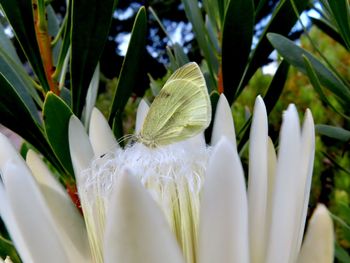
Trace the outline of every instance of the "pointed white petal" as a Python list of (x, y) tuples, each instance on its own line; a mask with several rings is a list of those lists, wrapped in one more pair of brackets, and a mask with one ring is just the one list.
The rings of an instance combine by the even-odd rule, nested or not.
[(9, 160), (16, 160), (21, 166), (26, 167), (26, 165), (23, 159), (20, 157), (15, 148), (7, 138), (6, 136), (1, 133), (0, 134), (0, 171), (6, 164)]
[(5, 224), (7, 229), (16, 248), (22, 260), (27, 263), (34, 263), (31, 253), (28, 246), (26, 244), (24, 237), (23, 237), (15, 219), (12, 213), (11, 207), (9, 205), (3, 184), (1, 182), (0, 184), (0, 212), (1, 218)]
[(298, 259), (297, 263), (332, 263), (334, 258), (334, 236), (333, 223), (327, 209), (323, 204), (319, 204), (313, 214), (310, 220), (304, 241)]
[(231, 141), (224, 137), (215, 146), (208, 166), (207, 173), (201, 195), (202, 195), (200, 213), (199, 240), (198, 253), (199, 263), (230, 262), (249, 263), (248, 226), (248, 218), (246, 189), (245, 184), (242, 166), (236, 149), (232, 145)]
[(88, 167), (91, 161), (94, 157), (94, 153), (87, 134), (82, 124), (78, 118), (74, 115), (70, 118), (69, 125), (69, 143), (70, 153), (75, 174), (77, 181), (78, 189), (81, 184), (83, 178), (81, 178), (81, 172)]
[(305, 182), (304, 187), (304, 193), (300, 205), (302, 206), (300, 209), (301, 213), (300, 214), (300, 227), (299, 234), (296, 241), (296, 248), (299, 252), (301, 245), (302, 239), (305, 227), (305, 223), (306, 219), (309, 200), (312, 178), (313, 166), (315, 150), (315, 131), (314, 124), (311, 112), (307, 108), (305, 115), (305, 117), (302, 129), (301, 146), (302, 147), (301, 152), (301, 167), (302, 175), (304, 176), (303, 181)]
[(61, 185), (55, 180), (53, 175), (37, 154), (30, 150), (27, 154), (26, 160), (28, 165), (39, 184), (40, 189), (44, 196), (46, 202), (58, 231), (58, 235), (66, 251), (70, 253), (70, 258), (76, 262), (80, 262), (82, 261), (87, 262), (90, 257), (90, 248), (87, 239), (87, 235), (83, 219), (65, 191)]
[(300, 143), (300, 130), (298, 114), (294, 105), (290, 105), (285, 113), (284, 113), (280, 136), (280, 146), (278, 154), (278, 159), (276, 173), (275, 187), (273, 197), (273, 207), (269, 246), (266, 262), (272, 263), (289, 262), (295, 255), (296, 251), (292, 251), (293, 242), (296, 235), (299, 230), (298, 212), (298, 194), (300, 183), (299, 179), (300, 171)]
[(266, 251), (267, 237), (266, 229), (267, 223), (266, 219), (267, 213), (268, 177), (268, 125), (266, 109), (262, 99), (259, 95), (255, 102), (253, 119), (250, 133), (249, 150), (249, 164), (248, 197), (249, 219), (249, 228), (250, 248), (251, 262), (256, 263), (261, 262), (261, 258), (265, 258)]
[(137, 111), (136, 119), (135, 130), (135, 134), (137, 134), (139, 133), (141, 129), (145, 118), (147, 114), (149, 109), (149, 105), (147, 103), (144, 99), (142, 99), (139, 104)]
[(113, 134), (112, 130), (111, 130), (107, 121), (101, 112), (97, 108), (93, 108), (91, 116), (89, 131), (89, 136), (93, 150), (94, 150), (95, 156), (100, 156), (115, 149), (115, 148), (119, 146)]
[(8, 206), (12, 211), (13, 219), (26, 246), (32, 257), (33, 262), (37, 263), (46, 262), (70, 262), (70, 259), (65, 250), (59, 238), (56, 226), (53, 221), (48, 208), (42, 195), (34, 179), (28, 169), (24, 169), (15, 160), (8, 162), (2, 170), (3, 180), (6, 191)]
[(232, 112), (230, 106), (227, 101), (226, 97), (222, 94), (221, 93), (217, 106), (214, 120), (212, 133), (211, 144), (212, 146), (216, 145), (221, 138), (222, 136), (226, 136), (231, 142), (234, 146), (236, 149), (236, 138), (234, 125), (232, 116)]
[(277, 159), (275, 149), (272, 141), (270, 137), (268, 137), (268, 183), (267, 204), (267, 216), (266, 218), (267, 222), (266, 229), (267, 239), (270, 232), (272, 222), (273, 198), (274, 190), (275, 186), (276, 174)]
[(118, 180), (107, 217), (104, 262), (109, 263), (119, 262), (128, 263), (137, 263), (141, 262), (146, 263), (183, 263), (184, 261), (177, 243), (163, 214), (149, 193), (142, 186), (140, 182), (138, 182), (136, 177), (127, 173)]

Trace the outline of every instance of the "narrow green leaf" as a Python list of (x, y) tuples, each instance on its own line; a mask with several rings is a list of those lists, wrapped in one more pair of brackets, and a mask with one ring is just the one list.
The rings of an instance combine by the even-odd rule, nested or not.
[(0, 257), (4, 259), (5, 259), (8, 255), (13, 263), (19, 263), (21, 262), (16, 250), (12, 242), (8, 240), (1, 236), (0, 237)]
[(346, 142), (350, 141), (350, 131), (344, 129), (340, 127), (332, 126), (331, 125), (318, 124), (315, 128), (318, 133), (325, 136), (336, 139), (341, 141)]
[(348, 0), (328, 0), (329, 6), (331, 10), (333, 15), (332, 17), (336, 22), (337, 26), (339, 30), (338, 30), (341, 35), (347, 46), (348, 50), (350, 49), (350, 11), (349, 4)]
[(72, 9), (71, 46), (71, 80), (72, 104), (73, 112), (79, 117), (81, 116), (89, 84), (102, 52), (105, 42), (107, 38), (111, 22), (115, 4), (115, 0), (72, 0)]
[(48, 141), (51, 146), (54, 153), (61, 164), (70, 175), (74, 174), (70, 156), (68, 136), (68, 128), (69, 120), (73, 113), (68, 105), (59, 97), (51, 92), (48, 92), (44, 104), (43, 115), (45, 131)]
[(347, 263), (350, 262), (350, 257), (349, 253), (336, 242), (335, 245), (335, 258), (339, 260), (339, 262), (343, 263)]
[(311, 20), (313, 25), (315, 25), (326, 34), (342, 45), (345, 48), (347, 48), (345, 43), (342, 37), (332, 25), (327, 21), (323, 19), (319, 19), (311, 17), (309, 17)]
[[(122, 131), (122, 114), (125, 106), (133, 90), (138, 83), (141, 62), (143, 58), (146, 43), (147, 27), (147, 22), (146, 11), (144, 7), (141, 7), (135, 19), (127, 52), (125, 57), (123, 63), (119, 76), (117, 86), (109, 115), (109, 123), (113, 125), (113, 130), (117, 138), (122, 135), (120, 132)], [(119, 133), (117, 133), (118, 129)]]
[[(299, 18), (295, 14), (290, 0), (283, 0), (278, 3), (273, 12), (271, 18), (268, 23), (260, 37), (258, 42), (251, 56), (247, 67), (245, 73), (244, 77), (240, 83), (239, 87), (237, 91), (236, 97), (238, 97), (252, 76), (253, 76), (257, 69), (264, 65), (268, 61), (268, 57), (273, 50), (273, 48), (267, 38), (267, 32), (274, 32), (285, 36), (288, 35), (292, 28), (295, 24)], [(294, 0), (295, 5), (300, 14), (308, 5), (308, 1), (302, 0)]]
[(39, 124), (41, 121), (38, 114), (38, 111), (31, 97), (31, 94), (35, 99), (40, 106), (42, 103), (35, 90), (24, 69), (21, 64), (17, 64), (6, 52), (6, 50), (3, 50), (0, 45), (0, 71), (1, 73), (11, 85), (15, 90), (18, 95), (26, 106), (30, 112), (34, 121)]
[[(215, 114), (217, 106), (218, 100), (219, 102), (220, 94), (216, 91), (214, 91), (210, 93), (210, 97), (212, 112), (212, 116), (215, 116)], [(212, 135), (213, 123), (214, 119), (213, 117), (209, 126), (205, 131), (205, 138), (207, 142), (210, 142)]]
[(340, 100), (347, 103), (350, 103), (350, 90), (348, 86), (341, 81), (338, 77), (311, 54), (298, 46), (288, 39), (278, 34), (271, 33), (267, 36), (272, 44), (283, 57), (292, 65), (298, 68), (301, 72), (306, 73), (306, 69), (303, 57), (304, 56), (309, 60), (321, 84), (337, 95)]
[(0, 123), (15, 132), (30, 143), (35, 147), (60, 171), (61, 166), (60, 166), (44, 136), (43, 129), (37, 122), (33, 117), (30, 110), (25, 102), (21, 96), (18, 92), (4, 76), (4, 75), (0, 73), (0, 85), (1, 89), (0, 96)]
[(222, 42), (222, 69), (224, 93), (229, 103), (232, 104), (237, 89), (245, 69), (250, 52), (253, 35), (254, 21), (254, 9), (252, 0), (231, 0), (228, 5), (226, 12), (223, 29)]
[(7, 0), (0, 0), (0, 4), (2, 8), (5, 13), (8, 20), (11, 25), (20, 44), (22, 48), (41, 84), (46, 91), (50, 90), (47, 82), (43, 65), (41, 59), (40, 53), (37, 42), (36, 37), (34, 26), (34, 22), (32, 6), (32, 1), (14, 0), (9, 1)]
[(286, 60), (282, 60), (269, 86), (266, 93), (263, 98), (264, 102), (266, 106), (266, 110), (268, 115), (272, 111), (279, 99), (281, 95), (286, 82), (290, 65)]
[(336, 112), (345, 118), (349, 119), (350, 121), (350, 117), (347, 116), (334, 107), (332, 103), (329, 101), (327, 97), (324, 93), (322, 89), (321, 84), (315, 72), (311, 63), (307, 57), (303, 55), (306, 71), (312, 85), (316, 91), (319, 95), (322, 101), (329, 106)]
[(4, 27), (0, 24), (0, 46), (8, 55), (8, 56), (12, 58), (12, 60), (19, 64), (21, 64), (21, 62), (16, 52), (15, 48), (12, 43), (9, 37), (9, 36), (6, 35), (4, 31)]
[(216, 88), (217, 83), (216, 79), (216, 75), (218, 71), (219, 65), (218, 61), (217, 56), (213, 51), (214, 50), (210, 45), (210, 41), (209, 41), (203, 18), (199, 6), (198, 0), (182, 0), (186, 14), (188, 19), (191, 23), (199, 46), (206, 60), (211, 79), (210, 83), (216, 86), (210, 88)]

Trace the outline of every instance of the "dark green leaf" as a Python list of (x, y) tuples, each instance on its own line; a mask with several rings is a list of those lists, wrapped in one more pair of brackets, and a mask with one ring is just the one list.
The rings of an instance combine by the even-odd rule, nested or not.
[(326, 34), (342, 45), (342, 46), (346, 48), (346, 45), (340, 34), (339, 34), (333, 26), (323, 19), (319, 19), (311, 17), (310, 18), (313, 24), (315, 25)]
[(85, 103), (85, 99), (91, 79), (100, 57), (106, 40), (108, 35), (115, 4), (115, 0), (72, 0), (72, 9), (71, 46), (71, 80), (73, 111), (80, 118)]
[(0, 72), (0, 85), (1, 89), (0, 96), (0, 117), (1, 115), (0, 121), (3, 125), (20, 135), (34, 146), (58, 169), (60, 169), (60, 166), (44, 136), (42, 128), (33, 117), (30, 111), (20, 95), (11, 85), (7, 79)]
[(252, 44), (254, 21), (254, 9), (252, 0), (231, 0), (228, 5), (226, 12), (223, 29), (222, 42), (222, 72), (224, 93), (229, 103), (232, 104), (237, 89), (247, 63)]
[(42, 102), (37, 93), (32, 83), (21, 64), (17, 64), (6, 52), (6, 50), (3, 50), (0, 45), (0, 71), (4, 76), (11, 84), (11, 85), (16, 91), (26, 105), (30, 111), (34, 120), (38, 123), (40, 123), (40, 119), (38, 113), (38, 111), (31, 97), (31, 96), (35, 98), (37, 103), (41, 106)]
[(213, 51), (214, 49), (210, 46), (210, 42), (208, 37), (204, 22), (199, 5), (198, 0), (182, 0), (188, 20), (191, 22), (196, 39), (201, 50), (202, 51), (208, 65), (208, 69), (210, 74), (211, 79), (210, 83), (215, 86), (210, 88), (216, 88), (217, 83), (216, 80), (216, 73), (218, 72), (219, 64), (217, 56)]
[(119, 76), (117, 86), (114, 97), (111, 109), (109, 115), (109, 123), (113, 125), (113, 130), (118, 140), (121, 134), (116, 131), (122, 131), (121, 125), (122, 115), (125, 106), (133, 90), (139, 82), (140, 68), (144, 54), (146, 42), (147, 28), (147, 21), (146, 12), (144, 7), (141, 7), (135, 19), (127, 52), (125, 57), (123, 63)]
[(338, 30), (346, 44), (348, 48), (349, 51), (350, 47), (350, 13), (349, 4), (348, 0), (328, 0), (329, 6), (332, 12), (333, 16), (332, 16), (336, 22), (338, 29)]
[(307, 57), (303, 55), (306, 71), (312, 85), (319, 95), (322, 101), (329, 106), (336, 112), (341, 115), (345, 118), (350, 118), (348, 117), (344, 114), (336, 109), (333, 105), (328, 99), (326, 95), (324, 93), (322, 89), (321, 84), (315, 72), (311, 63)]
[[(273, 48), (267, 38), (267, 32), (273, 32), (278, 33), (282, 35), (288, 35), (292, 28), (296, 24), (298, 18), (295, 13), (292, 6), (291, 1), (287, 0), (283, 0), (278, 3), (273, 12), (268, 24), (264, 29), (250, 59), (248, 66), (246, 69), (244, 77), (241, 82), (237, 92), (236, 97), (240, 94), (250, 79), (254, 74), (256, 70), (268, 62), (268, 57), (273, 50)], [(309, 1), (301, 0), (294, 0), (295, 5), (300, 14), (307, 6)]]
[(4, 259), (8, 256), (11, 260), (14, 263), (19, 263), (21, 262), (19, 257), (14, 246), (12, 242), (8, 240), (1, 236), (0, 237), (0, 257)]
[(316, 132), (320, 133), (319, 134), (345, 142), (346, 142), (350, 141), (350, 131), (344, 129), (340, 127), (331, 126), (329, 125), (319, 124), (314, 128), (316, 128)]
[(205, 137), (207, 142), (209, 142), (212, 136), (212, 132), (213, 126), (214, 118), (216, 111), (217, 104), (219, 100), (220, 96), (220, 94), (216, 91), (214, 91), (210, 93), (210, 98), (212, 110), (212, 118), (211, 122), (209, 126), (205, 131)]
[(298, 68), (301, 72), (306, 73), (306, 70), (304, 61), (303, 56), (307, 57), (311, 64), (321, 84), (330, 90), (336, 95), (338, 96), (340, 100), (350, 103), (350, 91), (349, 87), (344, 84), (338, 77), (311, 54), (298, 46), (288, 39), (280, 35), (271, 33), (268, 36), (268, 37), (272, 44), (283, 57), (292, 65)]
[(51, 146), (54, 153), (61, 164), (71, 176), (74, 174), (70, 156), (68, 136), (68, 126), (70, 117), (73, 113), (67, 104), (59, 97), (51, 92), (49, 92), (46, 96), (46, 98), (44, 103), (43, 116), (46, 136)]
[(350, 256), (347, 251), (343, 248), (337, 243), (335, 245), (335, 258), (339, 260), (342, 263), (346, 263), (350, 262)]
[(32, 1), (14, 0), (9, 1), (7, 0), (0, 0), (0, 4), (4, 11), (8, 20), (11, 25), (20, 44), (22, 48), (41, 84), (46, 91), (50, 90), (47, 82), (43, 65), (41, 59), (40, 53), (37, 42), (36, 37), (34, 26), (34, 22), (32, 6)]

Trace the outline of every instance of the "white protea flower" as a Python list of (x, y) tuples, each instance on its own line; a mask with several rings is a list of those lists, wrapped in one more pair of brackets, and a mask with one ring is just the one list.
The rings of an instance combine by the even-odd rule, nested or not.
[[(86, 226), (65, 193), (36, 154), (30, 151), (27, 160), (30, 170), (4, 136), (0, 135), (0, 170), (2, 178), (0, 185), (0, 212), (23, 262), (52, 262), (195, 263), (258, 263), (305, 263), (330, 263), (333, 259), (333, 231), (332, 222), (325, 207), (319, 205), (310, 223), (302, 245), (311, 180), (314, 154), (314, 128), (311, 114), (308, 109), (301, 129), (295, 105), (290, 105), (284, 114), (277, 157), (267, 131), (267, 116), (263, 101), (259, 96), (256, 101), (250, 137), (249, 178), (247, 192), (242, 166), (236, 148), (234, 127), (230, 108), (223, 94), (218, 103), (210, 148), (206, 145), (202, 134), (186, 141), (162, 147), (150, 149), (137, 142), (123, 149), (119, 148), (105, 119), (96, 109), (92, 112), (88, 137), (79, 119), (71, 118), (69, 129), (70, 149)], [(136, 132), (140, 130), (148, 106), (142, 101), (137, 114)]]

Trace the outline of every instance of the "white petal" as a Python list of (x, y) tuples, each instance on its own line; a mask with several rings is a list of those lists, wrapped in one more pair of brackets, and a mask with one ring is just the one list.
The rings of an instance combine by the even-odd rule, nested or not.
[(303, 181), (305, 182), (304, 187), (304, 194), (302, 198), (303, 199), (300, 204), (303, 208), (300, 208), (301, 213), (300, 214), (300, 227), (299, 234), (296, 241), (297, 250), (300, 250), (303, 235), (305, 227), (305, 223), (306, 219), (309, 200), (312, 178), (313, 166), (315, 150), (315, 131), (314, 124), (311, 112), (307, 108), (305, 118), (302, 129), (301, 146), (302, 147), (301, 152), (301, 167), (302, 175), (304, 176)]
[(211, 144), (213, 146), (217, 144), (221, 138), (223, 136), (227, 137), (231, 142), (234, 146), (236, 149), (236, 140), (234, 124), (232, 116), (232, 112), (230, 106), (227, 101), (226, 97), (222, 94), (221, 94), (217, 105), (213, 127), (212, 133)]
[(91, 161), (94, 157), (94, 153), (88, 136), (82, 124), (78, 118), (73, 115), (70, 119), (69, 124), (69, 143), (70, 153), (77, 183), (78, 189), (83, 179), (81, 176), (81, 172), (88, 167)]
[(332, 263), (334, 258), (334, 236), (333, 223), (327, 209), (324, 205), (319, 204), (313, 214), (310, 220), (304, 241), (298, 259), (297, 263)]
[(111, 130), (107, 121), (101, 112), (97, 108), (93, 108), (91, 116), (89, 131), (89, 136), (93, 150), (96, 156), (100, 156), (115, 149), (115, 148), (119, 146), (113, 134), (112, 130)]
[(109, 263), (119, 262), (128, 263), (183, 263), (184, 261), (177, 243), (163, 214), (150, 195), (142, 186), (133, 175), (124, 174), (117, 182), (106, 223), (106, 233), (104, 262)]
[(65, 249), (70, 254), (70, 258), (76, 262), (87, 261), (90, 257), (90, 248), (87, 239), (87, 235), (83, 219), (65, 191), (61, 185), (55, 180), (53, 175), (37, 154), (30, 150), (27, 154), (27, 163), (33, 174), (37, 180), (40, 188), (45, 198), (45, 201), (51, 213), (55, 224), (58, 230), (58, 234)]
[(147, 114), (149, 109), (149, 105), (147, 103), (144, 99), (142, 99), (139, 104), (137, 111), (136, 119), (135, 130), (135, 134), (137, 134), (139, 133), (141, 129), (145, 118)]
[(22, 260), (27, 263), (34, 263), (31, 253), (28, 246), (26, 246), (26, 243), (24, 237), (23, 237), (15, 219), (14, 218), (11, 208), (9, 205), (3, 184), (1, 182), (0, 184), (0, 214), (3, 221), (4, 222), (14, 244)]
[(26, 167), (26, 165), (23, 159), (20, 157), (15, 148), (10, 142), (7, 138), (6, 136), (1, 133), (0, 134), (0, 170), (2, 169), (1, 167), (4, 167), (9, 160), (16, 160), (21, 166)]
[(206, 177), (201, 194), (202, 195), (200, 213), (199, 240), (198, 253), (199, 263), (230, 262), (249, 263), (249, 258), (247, 200), (245, 183), (242, 166), (237, 152), (230, 140), (224, 137), (216, 144), (209, 163)]
[[(28, 169), (24, 169), (15, 161), (9, 161), (2, 169), (3, 182), (5, 186), (8, 203), (8, 207), (12, 211), (13, 219), (26, 246), (32, 257), (33, 262), (37, 263), (46, 262), (70, 262), (70, 259), (65, 250), (58, 235), (58, 229), (54, 223), (45, 202), (44, 198), (34, 180)], [(13, 239), (17, 237), (14, 235)]]
[(266, 109), (262, 99), (259, 95), (255, 102), (253, 119), (250, 133), (249, 148), (249, 164), (248, 197), (249, 219), (249, 228), (250, 248), (251, 262), (254, 263), (261, 262), (261, 259), (266, 257), (266, 245), (268, 241), (266, 236), (267, 216), (268, 174), (268, 126)]
[(290, 105), (284, 115), (280, 136), (280, 146), (278, 154), (278, 160), (276, 174), (275, 187), (273, 197), (273, 207), (269, 247), (266, 262), (272, 263), (289, 262), (294, 258), (296, 252), (292, 248), (295, 237), (298, 234), (299, 228), (298, 194), (299, 188), (301, 183), (299, 179), (301, 169), (300, 166), (300, 143), (301, 138), (298, 114), (294, 105)]

